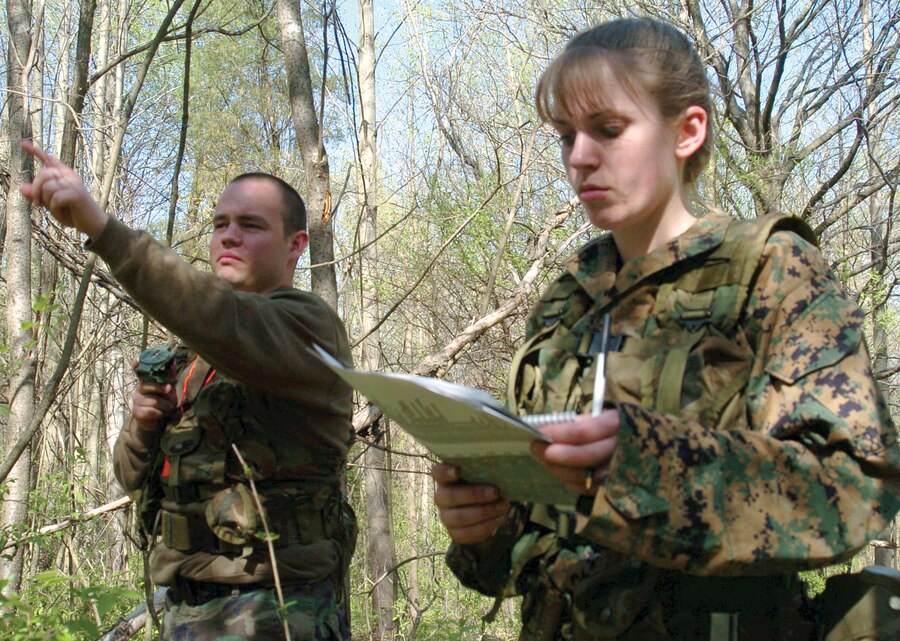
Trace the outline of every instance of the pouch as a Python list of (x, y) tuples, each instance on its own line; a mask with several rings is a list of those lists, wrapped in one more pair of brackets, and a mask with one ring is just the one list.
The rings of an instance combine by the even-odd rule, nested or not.
[(816, 605), (819, 613), (820, 627), (817, 637), (823, 641), (900, 641), (900, 572), (883, 566), (870, 566), (855, 574), (844, 574), (831, 577), (827, 580), (825, 591), (817, 598)]
[(210, 499), (206, 507), (205, 516), (208, 526), (219, 539), (233, 545), (246, 545), (254, 540), (259, 529), (259, 518), (250, 492), (244, 484), (238, 483), (219, 492)]

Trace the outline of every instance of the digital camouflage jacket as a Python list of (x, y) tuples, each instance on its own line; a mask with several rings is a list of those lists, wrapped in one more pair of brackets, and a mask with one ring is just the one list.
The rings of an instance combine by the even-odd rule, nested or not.
[[(356, 522), (337, 490), (351, 440), (351, 389), (324, 366), (308, 348), (314, 341), (348, 365), (352, 360), (345, 331), (335, 312), (315, 294), (285, 288), (265, 295), (234, 291), (228, 283), (211, 274), (195, 270), (148, 235), (110, 220), (100, 237), (88, 247), (108, 263), (113, 274), (147, 313), (176, 334), (190, 350), (175, 384), (180, 406), (164, 431), (146, 433), (132, 420), (119, 436), (114, 451), (114, 467), (121, 484), (132, 496), (158, 487), (158, 475), (166, 478), (161, 536), (151, 555), (150, 575), (157, 584), (173, 585), (177, 577), (206, 582), (272, 584), (273, 571), (248, 489), (247, 475), (230, 446), (236, 442), (256, 481), (275, 540), (280, 578), (285, 584), (336, 579), (346, 571), (352, 551)], [(165, 469), (159, 469), (161, 448), (166, 454)]]
[(447, 562), (465, 584), (492, 596), (524, 594), (522, 638), (646, 639), (694, 638), (679, 628), (679, 611), (737, 608), (755, 613), (762, 626), (779, 616), (772, 603), (790, 604), (795, 613), (802, 595), (794, 576), (798, 570), (824, 566), (850, 557), (885, 528), (900, 507), (900, 455), (896, 431), (873, 377), (863, 334), (863, 316), (834, 279), (805, 226), (790, 219), (745, 221), (709, 216), (663, 247), (623, 265), (609, 233), (585, 245), (570, 259), (566, 272), (546, 291), (531, 316), (511, 374), (509, 405), (524, 414), (566, 410), (590, 411), (594, 364), (588, 346), (605, 312), (611, 314), (606, 400), (619, 409), (621, 428), (607, 478), (594, 499), (584, 501), (573, 516), (545, 506), (515, 506), (509, 524), (481, 546), (452, 546)]

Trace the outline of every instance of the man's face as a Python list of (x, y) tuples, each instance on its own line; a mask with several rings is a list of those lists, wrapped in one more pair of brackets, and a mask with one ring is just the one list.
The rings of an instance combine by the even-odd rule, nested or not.
[(216, 206), (213, 221), (213, 233), (210, 240), (209, 253), (213, 273), (230, 283), (235, 290), (248, 292), (265, 293), (291, 285), (296, 262), (307, 246), (309, 236), (305, 230), (285, 234), (282, 196), (279, 187), (273, 182), (265, 179), (249, 178), (229, 184), (222, 193)]

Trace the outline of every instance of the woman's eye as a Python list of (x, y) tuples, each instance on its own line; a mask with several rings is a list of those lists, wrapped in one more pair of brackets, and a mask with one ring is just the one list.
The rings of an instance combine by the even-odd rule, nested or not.
[(613, 138), (617, 137), (622, 133), (623, 129), (622, 125), (617, 123), (612, 123), (599, 126), (595, 129), (595, 134), (600, 137), (607, 138)]

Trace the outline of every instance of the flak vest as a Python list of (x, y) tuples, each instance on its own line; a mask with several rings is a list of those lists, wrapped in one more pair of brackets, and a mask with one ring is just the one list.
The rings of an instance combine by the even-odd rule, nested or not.
[[(340, 569), (349, 559), (356, 539), (356, 521), (345, 507), (338, 477), (312, 480), (297, 478), (278, 454), (287, 449), (278, 440), (288, 437), (264, 428), (249, 407), (242, 386), (216, 370), (196, 354), (181, 354), (185, 363), (175, 384), (179, 411), (177, 420), (165, 427), (155, 464), (138, 501), (143, 529), (150, 541), (157, 539), (166, 546), (186, 554), (201, 552), (246, 558), (272, 543), (276, 551), (290, 545), (296, 551), (325, 539), (334, 541), (345, 560), (329, 576), (337, 584), (341, 581)], [(324, 450), (310, 453), (310, 458), (334, 456)], [(309, 558), (309, 567), (313, 570), (322, 559)]]
[[(588, 412), (592, 399), (594, 362), (605, 313), (613, 317), (613, 332), (607, 345), (607, 371), (616, 373), (606, 398), (628, 402), (721, 429), (747, 429), (743, 395), (755, 354), (739, 322), (769, 235), (786, 229), (815, 244), (814, 234), (802, 220), (788, 217), (768, 217), (749, 221), (729, 221), (719, 244), (655, 274), (653, 308), (638, 327), (616, 311), (635, 289), (648, 286), (645, 280), (595, 301), (571, 274), (563, 277), (544, 295), (532, 337), (520, 348), (512, 363), (507, 402), (522, 415), (570, 410)], [(721, 625), (725, 639), (752, 638), (728, 636), (729, 612), (745, 612), (741, 623), (764, 635), (775, 632), (782, 639), (808, 639), (812, 624), (795, 620), (802, 601), (802, 586), (795, 577), (731, 578), (704, 578), (663, 571), (574, 535), (575, 515), (550, 505), (527, 506), (527, 519), (541, 526), (519, 541), (511, 553), (514, 580), (528, 582), (523, 605), (523, 639), (596, 639), (717, 638), (712, 627)], [(719, 608), (726, 617), (717, 625), (715, 610), (698, 615), (697, 608)], [(706, 604), (702, 595), (718, 594), (723, 597)], [(772, 603), (782, 603), (772, 616)], [(697, 628), (694, 619), (707, 617)], [(682, 622), (678, 611), (688, 613)]]

